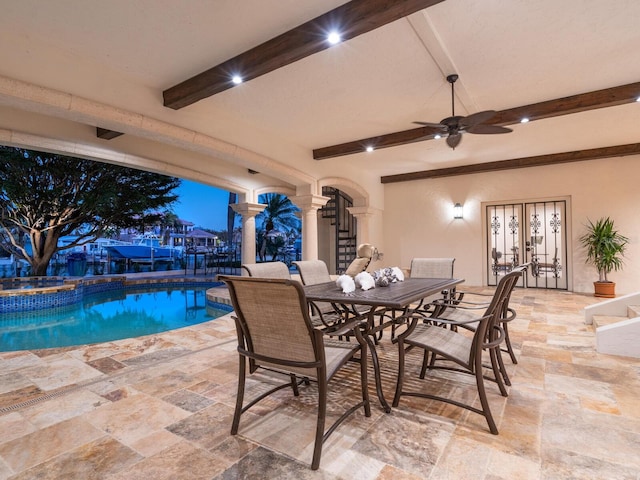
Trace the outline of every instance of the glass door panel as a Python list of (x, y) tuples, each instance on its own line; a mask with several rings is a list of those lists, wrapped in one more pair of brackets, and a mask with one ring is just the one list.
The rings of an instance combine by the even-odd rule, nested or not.
[(500, 277), (509, 272), (516, 266), (521, 263), (522, 239), (521, 230), (522, 204), (487, 205), (488, 237), (487, 245), (488, 277), (488, 285), (497, 285)]
[(566, 201), (549, 201), (547, 202), (525, 203), (525, 216), (527, 220), (525, 230), (525, 248), (524, 257), (526, 262), (531, 262), (531, 266), (528, 270), (527, 277), (527, 286), (537, 288), (568, 289), (566, 272), (567, 256), (566, 221)]

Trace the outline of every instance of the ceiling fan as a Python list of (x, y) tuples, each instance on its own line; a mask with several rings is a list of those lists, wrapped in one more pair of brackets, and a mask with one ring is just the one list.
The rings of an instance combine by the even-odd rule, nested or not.
[(465, 117), (455, 115), (454, 98), (454, 85), (459, 77), (456, 73), (446, 76), (447, 81), (451, 84), (452, 110), (452, 115), (440, 121), (440, 123), (433, 123), (416, 121), (415, 124), (431, 127), (442, 130), (442, 132), (448, 134), (446, 141), (447, 145), (454, 149), (458, 146), (461, 140), (463, 131), (474, 134), (499, 134), (512, 132), (512, 129), (500, 126), (487, 124), (483, 123), (495, 116), (496, 111), (492, 110), (488, 110), (475, 113)]

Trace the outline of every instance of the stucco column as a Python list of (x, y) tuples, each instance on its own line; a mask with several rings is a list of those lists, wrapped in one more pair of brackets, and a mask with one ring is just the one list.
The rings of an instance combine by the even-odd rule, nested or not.
[(346, 209), (357, 219), (357, 239), (359, 244), (364, 243), (371, 243), (372, 236), (371, 231), (370, 218), (376, 213), (374, 208), (367, 206), (353, 206)]
[(255, 263), (256, 259), (256, 239), (255, 216), (263, 211), (268, 206), (264, 204), (244, 203), (230, 204), (230, 206), (235, 212), (241, 215), (242, 229), (242, 240), (241, 263)]
[(318, 235), (317, 214), (318, 210), (328, 202), (331, 198), (318, 195), (309, 195), (289, 197), (290, 201), (302, 210), (301, 223), (302, 221), (302, 260), (318, 260)]

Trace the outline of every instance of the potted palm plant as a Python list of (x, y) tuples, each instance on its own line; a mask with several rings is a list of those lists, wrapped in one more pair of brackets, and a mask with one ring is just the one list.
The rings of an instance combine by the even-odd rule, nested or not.
[(587, 230), (580, 238), (580, 242), (587, 254), (586, 263), (592, 263), (596, 268), (599, 275), (599, 280), (594, 282), (595, 296), (611, 298), (615, 296), (615, 283), (608, 280), (607, 275), (613, 270), (617, 271), (622, 268), (625, 249), (628, 242), (628, 238), (620, 234), (615, 228), (613, 220), (608, 217), (597, 220), (595, 223), (589, 220), (586, 226)]

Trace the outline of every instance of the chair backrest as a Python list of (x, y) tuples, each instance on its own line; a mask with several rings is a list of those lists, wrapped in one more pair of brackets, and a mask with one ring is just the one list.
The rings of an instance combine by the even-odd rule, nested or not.
[(234, 309), (239, 348), (250, 360), (251, 371), (255, 371), (258, 366), (292, 372), (317, 379), (317, 368), (324, 360), (322, 333), (312, 327), (304, 291), (300, 283), (292, 280), (233, 276), (218, 277), (227, 284)]
[(285, 263), (281, 262), (264, 262), (262, 263), (243, 264), (242, 267), (248, 274), (251, 277), (278, 279), (290, 279), (291, 277), (289, 269)]
[[(300, 261), (292, 262), (297, 266), (301, 280), (304, 285), (313, 285), (332, 281), (327, 266), (323, 260), (310, 260), (306, 261)], [(329, 313), (336, 313), (336, 310), (332, 304), (327, 302), (312, 302), (311, 311), (313, 315), (321, 315)]]
[(481, 355), (481, 351), (484, 346), (489, 346), (505, 333), (499, 325), (503, 317), (503, 313), (509, 297), (519, 278), (524, 271), (517, 268), (502, 277), (498, 283), (491, 301), (484, 314), (475, 331), (473, 342), (473, 346), (470, 353), (469, 364), (473, 362), (477, 355)]
[(484, 314), (484, 316), (494, 313), (497, 308), (505, 308), (508, 303), (508, 300), (517, 282), (523, 271), (516, 267), (510, 272), (503, 276), (498, 283), (495, 290), (491, 301)]
[(454, 272), (454, 266), (455, 258), (413, 258), (411, 264), (410, 277), (415, 278), (453, 278)]
[(321, 260), (308, 260), (304, 261), (297, 261), (293, 262), (296, 266), (300, 274), (303, 285), (313, 285), (328, 282), (332, 280), (325, 262)]
[(509, 316), (509, 309), (510, 298), (512, 293), (516, 286), (519, 279), (526, 271), (530, 264), (526, 263), (517, 266), (512, 269), (510, 273), (515, 274), (516, 279), (511, 281), (514, 282), (508, 286), (510, 287), (507, 291), (505, 295), (504, 301), (502, 304), (502, 319), (506, 319), (511, 320), (515, 319), (516, 311), (512, 309), (513, 316)]

